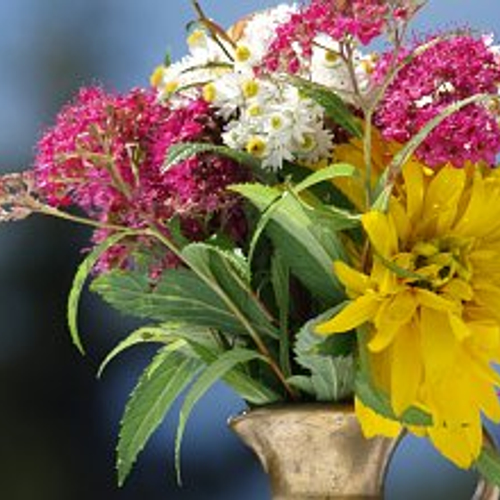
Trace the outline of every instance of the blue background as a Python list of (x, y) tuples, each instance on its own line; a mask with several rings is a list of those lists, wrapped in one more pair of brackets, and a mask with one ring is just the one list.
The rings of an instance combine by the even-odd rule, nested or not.
[[(87, 358), (81, 358), (68, 340), (64, 316), (66, 295), (88, 235), (85, 231), (57, 221), (34, 218), (20, 224), (0, 226), (0, 499), (12, 500), (149, 499), (262, 500), (270, 498), (265, 478), (252, 456), (225, 427), (225, 420), (245, 407), (239, 399), (222, 385), (211, 391), (197, 409), (188, 428), (183, 457), (185, 487), (179, 489), (174, 485), (172, 442), (175, 418), (169, 418), (144, 452), (126, 487), (120, 490), (115, 486), (114, 447), (121, 411), (137, 377), (152, 353), (146, 347), (123, 355), (98, 382), (94, 375), (100, 360), (122, 335), (132, 330), (134, 324), (112, 313), (93, 297), (86, 295), (82, 305), (81, 328), (88, 346)], [(184, 26), (193, 17), (188, 0), (10, 0), (0, 0), (0, 171), (17, 171), (31, 164), (34, 144), (43, 128), (52, 122), (58, 109), (81, 86), (97, 82), (117, 91), (147, 84), (149, 74), (169, 48), (175, 59), (184, 53)], [(455, 470), (420, 440), (408, 440), (402, 445), (388, 479), (387, 498), (396, 500), (469, 499), (474, 478)], [(497, 0), (434, 1), (420, 16), (417, 26), (424, 32), (466, 24), (485, 30), (500, 32), (500, 11)], [(247, 12), (279, 3), (262, 0), (234, 1), (204, 0), (204, 8), (225, 27)]]

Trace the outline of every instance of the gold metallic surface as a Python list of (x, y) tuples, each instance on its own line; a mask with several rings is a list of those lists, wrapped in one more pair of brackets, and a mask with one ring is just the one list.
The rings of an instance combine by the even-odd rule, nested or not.
[[(237, 435), (256, 453), (270, 480), (273, 500), (354, 500), (383, 499), (384, 480), (390, 460), (399, 440), (380, 437), (366, 439), (362, 434), (359, 424), (351, 406), (314, 405), (296, 406), (290, 406), (255, 409), (231, 420), (230, 425)], [(499, 500), (499, 490), (481, 479), (472, 500)]]
[(388, 463), (396, 444), (397, 440), (379, 437), (369, 440), (363, 437), (359, 424), (350, 406), (339, 407), (310, 405), (297, 407), (292, 406), (268, 409), (258, 409), (232, 420), (230, 425), (246, 444), (254, 450), (269, 476), (274, 500), (382, 499), (383, 480)]

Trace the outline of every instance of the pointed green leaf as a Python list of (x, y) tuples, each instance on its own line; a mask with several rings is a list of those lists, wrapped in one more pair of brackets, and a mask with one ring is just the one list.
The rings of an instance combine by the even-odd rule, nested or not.
[(322, 182), (328, 181), (340, 177), (352, 177), (357, 171), (355, 167), (349, 164), (343, 163), (335, 164), (322, 168), (309, 176), (294, 187), (293, 190), (295, 193), (299, 193), (316, 185)]
[[(247, 374), (244, 370), (237, 366), (229, 372), (223, 377), (223, 381), (229, 385), (238, 395), (250, 404), (262, 406), (281, 401), (282, 397), (263, 383)], [(184, 338), (201, 359), (208, 365), (214, 363), (223, 353), (223, 351), (214, 352), (199, 344), (193, 341), (187, 334)]]
[(286, 380), (292, 387), (297, 389), (302, 392), (316, 399), (316, 391), (314, 385), (310, 376), (305, 376), (298, 375), (290, 377)]
[(280, 365), (285, 377), (291, 376), (290, 355), (289, 323), (290, 301), (290, 268), (281, 256), (279, 252), (275, 252), (272, 257), (271, 264), (271, 281), (277, 306), (279, 311), (280, 337), (279, 343), (280, 347)]
[(163, 169), (166, 170), (184, 161), (189, 159), (198, 154), (211, 153), (225, 157), (241, 164), (246, 165), (254, 169), (260, 168), (261, 161), (249, 154), (241, 151), (234, 150), (225, 146), (211, 144), (209, 143), (178, 143), (171, 146), (168, 151)]
[(263, 358), (257, 352), (244, 349), (234, 349), (221, 355), (203, 371), (196, 381), (194, 382), (186, 396), (180, 412), (179, 421), (177, 430), (175, 450), (176, 460), (176, 468), (178, 475), (178, 480), (181, 484), (180, 471), (180, 451), (182, 440), (187, 422), (192, 411), (195, 405), (212, 386), (218, 381), (222, 379), (239, 364)]
[[(168, 339), (163, 330), (157, 327), (143, 327), (133, 332), (126, 338), (118, 343), (115, 348), (112, 349), (102, 362), (98, 370), (97, 377), (100, 378), (108, 365), (112, 360), (124, 351), (139, 344), (150, 343), (167, 343)], [(182, 345), (184, 345), (186, 341), (182, 341)], [(179, 343), (179, 349), (181, 346)]]
[(115, 270), (100, 276), (92, 283), (91, 290), (101, 295), (104, 300), (123, 313), (146, 319), (170, 322), (178, 322), (197, 326), (201, 325), (218, 329), (224, 326), (226, 331), (237, 334), (242, 334), (241, 326), (224, 304), (205, 283), (201, 282), (192, 272), (186, 269), (167, 270), (153, 289), (148, 276), (139, 271), (127, 271)]
[(78, 268), (73, 280), (72, 286), (68, 296), (67, 307), (67, 320), (70, 334), (74, 344), (82, 354), (85, 354), (78, 330), (78, 307), (82, 291), (85, 283), (89, 275), (101, 256), (109, 249), (123, 239), (131, 234), (127, 232), (122, 232), (111, 236), (99, 245), (94, 248), (87, 256)]
[[(158, 326), (157, 328), (169, 342), (175, 342), (181, 340), (190, 346), (192, 355), (198, 358), (208, 365), (213, 363), (224, 352), (218, 343), (214, 340), (213, 336), (208, 329), (199, 328), (195, 329), (187, 325), (165, 323)], [(246, 401), (255, 405), (264, 405), (273, 403), (282, 399), (280, 395), (258, 380), (253, 378), (238, 367), (234, 369), (225, 376), (223, 380), (238, 394)], [(189, 355), (188, 351), (185, 355)]]
[(182, 255), (192, 270), (181, 268), (165, 271), (157, 284), (151, 285), (148, 275), (138, 271), (126, 271), (116, 270), (98, 277), (92, 284), (91, 289), (99, 294), (116, 309), (135, 316), (163, 322), (177, 322), (197, 327), (212, 328), (234, 335), (257, 334), (277, 338), (279, 334), (269, 315), (251, 289), (248, 280), (246, 265), (238, 256), (206, 244), (191, 244), (182, 249)]
[(356, 368), (352, 354), (346, 356), (337, 354), (333, 352), (325, 354), (320, 348), (325, 343), (325, 338), (315, 333), (315, 327), (330, 317), (343, 307), (343, 303), (335, 308), (307, 322), (298, 333), (294, 349), (297, 363), (310, 372), (310, 378), (315, 397), (319, 401), (338, 401), (353, 395)]
[(179, 395), (197, 375), (202, 363), (194, 359), (186, 358), (177, 352), (161, 351), (152, 364), (154, 369), (147, 368), (142, 375), (127, 404), (122, 421), (117, 449), (117, 462), (118, 480), (119, 486), (123, 485), (138, 455), (142, 450), (150, 437), (160, 424)]
[(497, 486), (500, 487), (500, 455), (498, 451), (490, 447), (484, 446), (479, 457), (475, 464), (478, 471), (484, 479)]
[(182, 255), (189, 266), (210, 283), (212, 288), (228, 310), (241, 325), (251, 334), (261, 334), (275, 338), (279, 336), (278, 332), (272, 322), (272, 318), (252, 290), (250, 284), (250, 273), (248, 265), (243, 256), (228, 252), (204, 243), (194, 243), (182, 249)]
[(335, 276), (332, 269), (332, 263), (336, 260), (348, 260), (342, 243), (337, 233), (339, 228), (335, 224), (334, 219), (328, 219), (320, 210), (307, 208), (290, 191), (282, 192), (278, 189), (258, 184), (243, 184), (231, 188), (246, 197), (264, 214), (267, 231), (273, 242), (274, 247), (278, 249), (293, 273), (315, 296), (333, 304), (343, 297), (344, 289)]

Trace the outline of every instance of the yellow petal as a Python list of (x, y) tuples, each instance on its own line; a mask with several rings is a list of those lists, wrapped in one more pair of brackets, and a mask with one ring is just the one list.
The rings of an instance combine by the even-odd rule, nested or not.
[(463, 353), (463, 357), (465, 358), (464, 365), (468, 366), (468, 369), (471, 376), (474, 376), (486, 383), (493, 385), (500, 386), (500, 376), (490, 365), (489, 360), (470, 350)]
[(448, 320), (453, 331), (456, 337), (459, 342), (463, 341), (466, 338), (472, 335), (471, 331), (466, 324), (462, 319), (462, 318), (457, 315), (449, 313)]
[(376, 334), (370, 342), (368, 346), (371, 351), (378, 352), (386, 348), (392, 341), (400, 328), (411, 321), (412, 316), (414, 315), (418, 304), (412, 291), (406, 291), (396, 295), (391, 301), (386, 303), (383, 313), (378, 315), (376, 321), (377, 330)]
[(440, 289), (441, 292), (449, 296), (453, 299), (458, 300), (468, 301), (472, 300), (473, 296), (473, 290), (471, 286), (465, 281), (458, 278), (454, 278), (448, 282), (445, 286)]
[(476, 403), (484, 413), (484, 415), (492, 421), (496, 423), (500, 422), (500, 402), (496, 391), (492, 385), (479, 381), (475, 383), (475, 391)]
[(389, 210), (392, 216), (398, 236), (400, 241), (406, 241), (409, 239), (411, 232), (411, 223), (409, 218), (404, 208), (400, 202), (393, 197), (390, 202), (390, 208)]
[(472, 338), (469, 340), (478, 348), (488, 351), (492, 351), (497, 349), (500, 345), (500, 328), (497, 322), (489, 321), (471, 321), (467, 323), (468, 327), (472, 332)]
[[(500, 321), (500, 287), (496, 286), (492, 283), (484, 280), (480, 282), (477, 280), (474, 284), (474, 298), (476, 303), (485, 307)], [(483, 277), (487, 279), (487, 276)]]
[(391, 216), (378, 211), (372, 211), (362, 215), (362, 223), (365, 230), (368, 235), (371, 242), (374, 247), (379, 254), (387, 258), (392, 257), (397, 251), (398, 247), (397, 234)]
[(401, 286), (399, 286), (396, 274), (392, 271), (375, 255), (371, 272), (371, 282), (376, 284), (377, 289), (382, 296), (391, 295), (397, 293)]
[(374, 317), (380, 305), (380, 300), (377, 295), (371, 293), (359, 297), (350, 303), (339, 313), (331, 319), (319, 325), (315, 329), (318, 334), (329, 334), (346, 332), (355, 328), (365, 323)]
[(445, 423), (438, 425), (433, 425), (428, 428), (428, 434), (436, 448), (447, 458), (460, 468), (468, 469), (478, 457), (481, 450), (483, 437), (481, 423), (479, 418), (473, 422), (469, 422), (460, 426), (457, 425), (451, 426)]
[(334, 271), (337, 277), (349, 292), (359, 295), (364, 294), (369, 286), (370, 281), (368, 276), (350, 267), (342, 261), (336, 261), (334, 264)]
[(447, 376), (453, 367), (457, 351), (458, 343), (457, 343), (446, 313), (422, 306), (421, 311), (420, 333), (421, 331), (421, 345), (423, 361), (425, 365), (426, 377), (429, 384), (433, 384)]
[(430, 291), (424, 289), (418, 288), (415, 292), (417, 298), (420, 304), (425, 307), (439, 311), (449, 312), (453, 312), (457, 311), (457, 304)]
[(392, 346), (391, 398), (391, 402), (393, 409), (397, 416), (401, 415), (408, 407), (416, 403), (417, 394), (422, 378), (423, 368), (420, 357), (418, 354), (420, 347), (420, 341), (418, 333), (410, 323), (401, 328)]
[(455, 220), (459, 201), (465, 185), (466, 175), (464, 169), (452, 168), (443, 168), (433, 178), (426, 192), (424, 211), (422, 218), (426, 221), (436, 220), (436, 224), (435, 231), (441, 234), (449, 230)]
[(474, 178), (470, 199), (464, 213), (454, 228), (454, 232), (462, 236), (475, 236), (483, 233), (485, 228), (486, 212), (489, 209), (494, 208), (495, 204), (488, 202), (488, 198), (486, 195), (484, 182), (479, 172), (476, 172)]
[(366, 438), (371, 438), (378, 435), (389, 437), (397, 437), (401, 431), (402, 427), (400, 423), (394, 420), (388, 419), (380, 415), (370, 408), (362, 403), (359, 398), (355, 398), (355, 407), (356, 415), (360, 423), (363, 433)]
[(419, 165), (415, 163), (409, 163), (403, 167), (403, 175), (406, 188), (407, 212), (408, 216), (413, 223), (417, 222), (421, 215), (424, 195), (424, 177), (423, 168)]

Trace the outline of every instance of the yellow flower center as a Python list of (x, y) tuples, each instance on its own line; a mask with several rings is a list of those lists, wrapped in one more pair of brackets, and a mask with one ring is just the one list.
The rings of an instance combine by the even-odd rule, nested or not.
[(249, 80), (249, 81), (244, 82), (242, 87), (243, 93), (246, 98), (252, 98), (258, 95), (260, 87), (259, 83), (255, 80)]
[(207, 102), (211, 103), (215, 101), (217, 94), (216, 88), (214, 84), (212, 83), (207, 83), (203, 88), (203, 97)]
[(305, 152), (309, 152), (313, 150), (317, 144), (315, 138), (310, 134), (305, 134), (300, 145), (302, 151)]
[(415, 286), (437, 292), (454, 280), (459, 280), (466, 286), (472, 276), (472, 270), (467, 258), (473, 243), (471, 240), (455, 238), (444, 238), (427, 241), (419, 241), (406, 253), (399, 253), (394, 259), (395, 264), (401, 268), (415, 275), (415, 277), (408, 277), (407, 282)]
[(196, 30), (191, 33), (187, 39), (187, 43), (189, 47), (193, 47), (200, 46), (205, 40), (205, 33), (201, 30)]
[(176, 92), (179, 87), (179, 83), (176, 81), (170, 81), (166, 83), (163, 90), (165, 91), (163, 92), (169, 95), (175, 92)]
[(280, 116), (276, 115), (273, 115), (270, 121), (271, 127), (274, 130), (280, 130), (283, 126), (283, 120)]
[(157, 88), (159, 87), (162, 81), (164, 73), (164, 66), (162, 65), (158, 65), (153, 72), (150, 77), (150, 83), (152, 87)]
[(329, 50), (327, 51), (325, 51), (324, 59), (326, 64), (330, 65), (334, 65), (339, 59), (339, 54), (333, 51)]
[(235, 58), (237, 62), (245, 62), (249, 60), (251, 56), (251, 53), (250, 49), (246, 46), (242, 45), (238, 45), (235, 51)]
[(262, 138), (258, 137), (252, 137), (248, 142), (246, 146), (246, 148), (247, 152), (257, 157), (261, 157), (264, 153), (266, 149), (266, 144), (264, 140)]
[(248, 108), (248, 115), (252, 117), (256, 117), (262, 115), (262, 109), (260, 105), (254, 104)]

